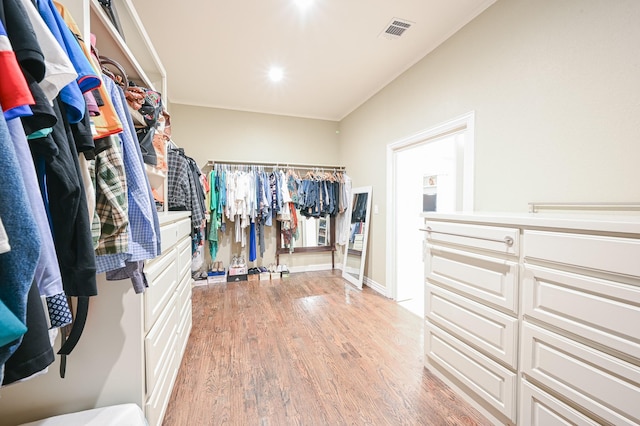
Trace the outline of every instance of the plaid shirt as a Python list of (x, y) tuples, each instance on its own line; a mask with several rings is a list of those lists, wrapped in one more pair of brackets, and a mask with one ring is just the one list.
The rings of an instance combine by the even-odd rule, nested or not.
[(110, 148), (98, 153), (92, 163), (95, 181), (96, 193), (96, 204), (95, 215), (100, 219), (99, 236), (95, 250), (96, 255), (123, 253), (128, 251), (129, 242), (128, 227), (129, 223), (128, 212), (127, 185), (124, 166), (119, 139), (116, 137)]
[(127, 184), (129, 228), (129, 247), (127, 253), (105, 255), (96, 257), (98, 272), (105, 272), (125, 267), (126, 262), (134, 262), (155, 258), (160, 252), (159, 247), (160, 235), (157, 225), (158, 221), (149, 183), (144, 167), (139, 145), (135, 136), (135, 130), (129, 113), (125, 106), (126, 102), (123, 91), (109, 78), (104, 78), (104, 83), (110, 94), (115, 108), (122, 122), (126, 124), (123, 131), (119, 136), (122, 142), (124, 166)]

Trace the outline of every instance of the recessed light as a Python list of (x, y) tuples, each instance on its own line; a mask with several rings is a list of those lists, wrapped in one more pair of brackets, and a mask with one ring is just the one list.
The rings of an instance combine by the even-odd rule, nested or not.
[(294, 2), (300, 9), (304, 11), (308, 9), (313, 4), (314, 0), (294, 0)]
[(278, 82), (282, 80), (284, 75), (283, 70), (281, 67), (277, 67), (273, 66), (269, 71), (269, 76), (270, 80), (274, 82)]

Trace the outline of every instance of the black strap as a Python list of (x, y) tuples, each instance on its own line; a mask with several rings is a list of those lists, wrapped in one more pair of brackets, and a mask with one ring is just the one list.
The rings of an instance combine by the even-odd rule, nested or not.
[(89, 302), (89, 297), (85, 296), (79, 296), (77, 299), (77, 306), (76, 313), (72, 328), (66, 340), (58, 352), (61, 355), (69, 355), (77, 344), (82, 334), (88, 314)]

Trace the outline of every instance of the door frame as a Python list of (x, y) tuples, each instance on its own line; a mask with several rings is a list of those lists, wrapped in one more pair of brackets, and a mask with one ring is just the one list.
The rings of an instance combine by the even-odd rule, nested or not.
[(396, 214), (395, 208), (396, 204), (396, 195), (394, 190), (396, 186), (396, 153), (400, 150), (416, 145), (420, 145), (434, 139), (463, 131), (465, 132), (465, 136), (463, 152), (463, 187), (462, 210), (471, 212), (474, 208), (474, 174), (475, 110), (460, 116), (400, 139), (387, 145), (386, 151), (387, 171), (386, 181), (387, 203), (386, 209), (387, 213), (386, 234), (388, 243), (386, 250), (386, 269), (387, 297), (397, 300), (396, 266), (395, 262), (396, 254), (396, 234), (395, 230)]

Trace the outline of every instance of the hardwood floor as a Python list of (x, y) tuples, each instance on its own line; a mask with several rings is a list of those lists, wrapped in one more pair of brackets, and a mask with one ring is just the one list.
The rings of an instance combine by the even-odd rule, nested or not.
[(491, 424), (423, 367), (423, 326), (420, 318), (366, 287), (362, 292), (356, 290), (340, 277), (339, 271), (291, 274), (286, 280), (232, 283), (197, 287), (193, 289), (193, 328), (165, 417), (164, 425), (406, 425), (486, 425)]

